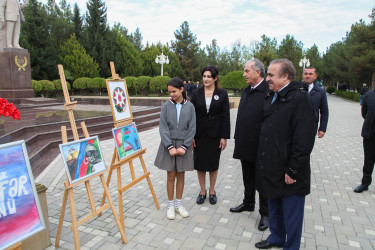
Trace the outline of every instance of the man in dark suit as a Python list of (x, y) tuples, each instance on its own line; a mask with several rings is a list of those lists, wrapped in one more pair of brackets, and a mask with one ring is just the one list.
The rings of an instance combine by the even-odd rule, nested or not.
[[(263, 104), (269, 90), (268, 84), (264, 79), (265, 69), (263, 63), (256, 59), (252, 59), (245, 64), (243, 77), (244, 76), (249, 86), (243, 91), (238, 110), (237, 117), (234, 139), (235, 139), (235, 146), (233, 158), (240, 159), (241, 161), (244, 187), (245, 186), (243, 203), (230, 209), (231, 212), (254, 211), (256, 190), (255, 189), (255, 169), (261, 124), (263, 116)], [(268, 227), (268, 208), (267, 199), (259, 192), (260, 208), (259, 210), (261, 217), (258, 229), (262, 231), (266, 230)]]
[(279, 59), (271, 62), (267, 72), (267, 81), (273, 93), (265, 100), (263, 120), (260, 133), (257, 160), (257, 183), (257, 189), (268, 198), (269, 228), (271, 233), (268, 238), (255, 244), (257, 248), (265, 249), (277, 246), (286, 249), (299, 249), (301, 240), (305, 200), (305, 196), (309, 194), (311, 181), (310, 155), (314, 145), (316, 130), (316, 126), (312, 101), (301, 84), (295, 81), (296, 71), (292, 62), (286, 59)]
[(362, 116), (365, 119), (363, 125), (361, 134), (363, 138), (364, 159), (363, 172), (363, 176), (361, 184), (354, 189), (354, 192), (359, 193), (368, 190), (368, 186), (372, 183), (372, 173), (374, 168), (375, 160), (375, 89), (366, 93), (363, 99), (361, 110)]
[(317, 78), (316, 69), (312, 67), (307, 67), (304, 71), (302, 75), (303, 80), (309, 87), (308, 92), (313, 102), (316, 119), (317, 125), (320, 121), (318, 128), (318, 138), (324, 137), (326, 130), (328, 122), (328, 118), (329, 114), (327, 98), (325, 90), (315, 85), (314, 82)]

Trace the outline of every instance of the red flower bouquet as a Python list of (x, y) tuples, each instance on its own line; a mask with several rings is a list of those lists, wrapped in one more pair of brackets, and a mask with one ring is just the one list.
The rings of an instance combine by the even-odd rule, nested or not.
[(0, 116), (10, 116), (14, 119), (12, 120), (16, 119), (20, 120), (20, 113), (18, 109), (12, 104), (14, 103), (8, 103), (8, 101), (2, 98), (0, 98)]

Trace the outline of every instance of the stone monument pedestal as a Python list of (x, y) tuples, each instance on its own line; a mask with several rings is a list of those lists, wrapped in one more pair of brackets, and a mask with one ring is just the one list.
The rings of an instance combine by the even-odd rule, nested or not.
[(31, 78), (30, 55), (26, 49), (8, 48), (4, 48), (2, 53), (0, 51), (0, 97), (1, 97), (15, 104), (19, 104), (22, 98), (34, 98), (34, 92), (32, 88)]

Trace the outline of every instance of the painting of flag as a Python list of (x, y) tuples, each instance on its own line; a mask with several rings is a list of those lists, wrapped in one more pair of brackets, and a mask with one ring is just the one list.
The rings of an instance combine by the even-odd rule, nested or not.
[(99, 144), (99, 140), (97, 136), (75, 141), (59, 145), (62, 157), (68, 176), (70, 183), (72, 184), (83, 179), (87, 178), (92, 175), (99, 173), (106, 170), (107, 168), (104, 162), (103, 156), (101, 148)]
[(24, 140), (11, 143), (0, 145), (0, 249), (5, 249), (45, 229), (45, 225), (35, 185), (34, 178), (31, 169)]
[(134, 122), (127, 125), (120, 127), (112, 129), (116, 147), (120, 160), (130, 156), (141, 149), (140, 141), (139, 138), (135, 122)]

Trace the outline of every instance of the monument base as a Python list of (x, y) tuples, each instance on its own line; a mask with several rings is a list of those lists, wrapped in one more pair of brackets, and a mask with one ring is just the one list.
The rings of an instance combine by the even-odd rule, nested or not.
[(7, 99), (8, 101), (16, 104), (20, 102), (20, 99), (25, 98), (30, 98), (34, 97), (34, 92), (32, 88), (31, 78), (30, 55), (26, 49), (10, 48), (4, 48), (2, 53), (0, 51), (0, 97)]

